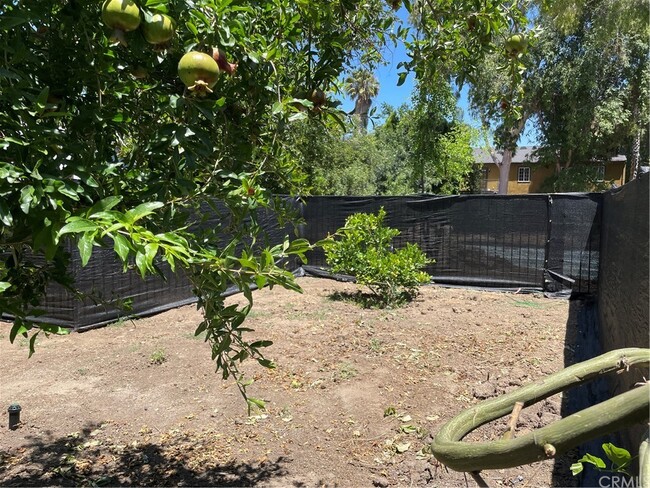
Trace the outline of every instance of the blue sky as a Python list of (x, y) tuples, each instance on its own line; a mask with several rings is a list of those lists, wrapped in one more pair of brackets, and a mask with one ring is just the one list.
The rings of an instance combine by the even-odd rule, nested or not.
[[(392, 47), (384, 52), (384, 59), (388, 64), (377, 69), (375, 73), (380, 84), (380, 90), (378, 96), (373, 103), (373, 107), (379, 108), (384, 103), (397, 107), (404, 103), (409, 103), (414, 87), (414, 74), (409, 75), (403, 85), (397, 87), (398, 74), (401, 70), (397, 68), (398, 64), (409, 59), (403, 43), (396, 47)], [(470, 116), (468, 105), (468, 89), (464, 87), (457, 105), (462, 109), (465, 122), (474, 127), (480, 127), (480, 122)], [(535, 131), (530, 128), (530, 122), (519, 141), (519, 145), (534, 145), (536, 141)], [(343, 98), (342, 109), (349, 113), (354, 107), (354, 102), (348, 98)], [(403, 7), (398, 14), (403, 21), (408, 15)]]

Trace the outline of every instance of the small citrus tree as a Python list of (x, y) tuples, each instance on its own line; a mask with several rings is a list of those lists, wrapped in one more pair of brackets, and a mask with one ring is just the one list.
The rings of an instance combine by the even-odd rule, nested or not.
[(431, 262), (416, 244), (408, 244), (402, 249), (394, 250), (392, 244), (393, 239), (400, 234), (399, 230), (385, 226), (384, 221), (386, 214), (383, 206), (377, 214), (356, 213), (347, 218), (345, 226), (341, 228), (323, 244), (328, 264), (333, 272), (353, 275), (359, 284), (367, 286), (376, 298), (379, 306), (396, 306), (416, 296), (420, 285), (429, 282), (430, 276), (421, 269)]

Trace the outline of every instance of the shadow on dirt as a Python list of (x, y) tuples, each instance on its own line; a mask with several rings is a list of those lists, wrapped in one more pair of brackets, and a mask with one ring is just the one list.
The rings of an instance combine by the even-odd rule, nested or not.
[[(602, 348), (599, 341), (598, 305), (595, 299), (576, 300), (572, 299), (570, 303), (566, 330), (564, 354), (564, 367), (593, 358), (602, 353)], [(601, 444), (609, 440), (604, 437), (584, 443), (556, 460), (553, 473), (553, 486), (598, 486), (599, 477), (596, 470), (587, 468), (578, 476), (572, 476), (570, 466), (586, 453), (601, 455)], [(608, 397), (608, 388), (606, 378), (599, 378), (569, 389), (563, 393), (561, 409), (562, 419), (595, 404), (599, 403)]]
[(377, 296), (370, 293), (365, 293), (361, 291), (353, 292), (341, 292), (337, 291), (327, 296), (329, 300), (339, 302), (350, 302), (367, 309), (379, 308), (380, 304)]
[(389, 303), (382, 299), (379, 295), (371, 293), (365, 293), (361, 291), (351, 292), (340, 292), (338, 291), (328, 295), (328, 299), (332, 301), (343, 302), (351, 302), (365, 309), (390, 308), (397, 308), (413, 301), (414, 296), (406, 292), (401, 293), (399, 296)]
[(173, 431), (169, 434), (163, 434), (156, 444), (149, 442), (134, 442), (128, 446), (115, 443), (101, 430), (100, 424), (87, 424), (81, 431), (56, 440), (46, 433), (42, 437), (30, 439), (30, 443), (18, 452), (0, 451), (0, 485), (5, 486), (134, 486), (254, 486), (272, 479), (286, 476), (287, 472), (283, 465), (289, 461), (284, 457), (252, 463), (218, 462), (222, 449), (218, 442), (211, 442), (218, 438)]

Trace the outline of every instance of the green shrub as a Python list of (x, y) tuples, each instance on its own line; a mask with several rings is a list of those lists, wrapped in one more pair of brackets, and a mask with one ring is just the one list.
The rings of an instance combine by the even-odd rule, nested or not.
[(323, 245), (327, 262), (332, 272), (353, 275), (359, 284), (367, 286), (376, 298), (379, 306), (394, 306), (410, 300), (416, 295), (421, 284), (429, 282), (429, 276), (420, 270), (431, 262), (416, 244), (407, 244), (403, 249), (393, 250), (392, 241), (400, 232), (384, 225), (385, 211), (382, 207), (377, 215), (360, 213), (349, 216), (344, 226), (326, 240)]

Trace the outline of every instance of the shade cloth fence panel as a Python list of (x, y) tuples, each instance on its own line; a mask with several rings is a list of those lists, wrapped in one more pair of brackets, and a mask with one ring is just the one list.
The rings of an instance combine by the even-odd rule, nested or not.
[[(310, 197), (303, 200), (285, 199), (286, 204), (293, 207), (303, 220), (297, 227), (281, 224), (272, 211), (261, 211), (259, 220), (265, 237), (264, 243), (270, 245), (281, 243), (286, 236), (307, 238), (311, 243), (320, 240), (343, 226), (348, 215), (359, 212), (377, 212), (382, 206), (387, 212), (386, 224), (401, 231), (393, 246), (398, 248), (409, 242), (418, 244), (434, 262), (425, 269), (436, 283), (452, 285), (541, 290), (551, 293), (597, 294), (603, 196), (599, 194), (542, 194), (537, 195), (490, 195), (370, 197)], [(164, 278), (150, 275), (143, 280), (134, 269), (124, 273), (111, 248), (97, 248), (87, 266), (83, 267), (75, 245), (69, 242), (68, 249), (71, 256), (70, 269), (78, 288), (88, 297), (80, 301), (61, 286), (49, 286), (42, 308), (41, 320), (80, 330), (100, 326), (126, 316), (144, 316), (197, 301), (190, 282), (182, 271), (174, 273), (162, 263)], [(203, 206), (204, 219), (195, 225), (217, 226), (228, 215), (225, 207), (217, 204), (212, 207)], [(326, 274), (323, 249), (309, 251), (307, 269)], [(291, 261), (285, 265), (296, 273), (302, 272), (299, 262)]]

